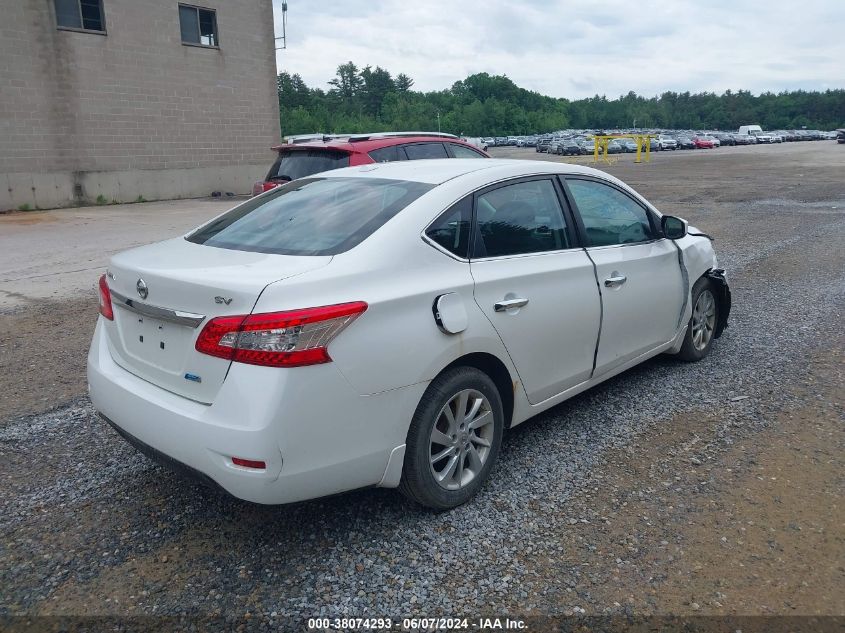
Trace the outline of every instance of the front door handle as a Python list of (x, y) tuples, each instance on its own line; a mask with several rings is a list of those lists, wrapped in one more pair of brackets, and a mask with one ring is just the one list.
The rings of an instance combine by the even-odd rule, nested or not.
[(610, 288), (615, 288), (620, 286), (624, 284), (627, 280), (626, 276), (614, 271), (609, 278), (607, 278), (604, 282), (605, 287)]
[(513, 298), (511, 299), (504, 299), (495, 303), (494, 308), (494, 312), (503, 312), (510, 309), (522, 307), (528, 304), (529, 299), (525, 298)]

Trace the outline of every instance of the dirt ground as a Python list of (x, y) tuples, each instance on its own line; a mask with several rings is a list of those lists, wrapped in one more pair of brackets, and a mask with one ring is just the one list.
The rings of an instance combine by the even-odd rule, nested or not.
[[(629, 183), (664, 212), (680, 216), (711, 235), (730, 280), (735, 303), (732, 324), (712, 360), (712, 396), (705, 388), (691, 397), (679, 366), (659, 359), (510, 432), (505, 456), (483, 503), (487, 509), (530, 507), (507, 527), (503, 543), (529, 541), (506, 552), (499, 574), (517, 577), (516, 586), (461, 584), (456, 576), (433, 583), (428, 600), (448, 592), (456, 608), (489, 608), (527, 615), (845, 615), (845, 513), (843, 509), (845, 422), (845, 339), (841, 328), (845, 290), (845, 146), (822, 142), (655, 153), (650, 164), (634, 164), (630, 154), (598, 167)], [(416, 558), (406, 570), (401, 555), (454, 529), (449, 513), (432, 517), (401, 504), (392, 491), (365, 491), (282, 509), (256, 509), (206, 495), (151, 468), (97, 422), (86, 396), (85, 359), (97, 312), (93, 283), (109, 252), (178, 234), (219, 211), (184, 200), (172, 206), (173, 216), (136, 205), (98, 229), (97, 208), (0, 217), (0, 332), (0, 431), (9, 430), (0, 443), (4, 537), (0, 549), (0, 614), (238, 614), (317, 613), (342, 599), (332, 592), (352, 592), (360, 609), (378, 616), (397, 604), (426, 606), (393, 593), (394, 582), (361, 584), (374, 558), (407, 582), (441, 565)], [(649, 411), (641, 432), (607, 447), (563, 446), (563, 429), (581, 408), (618, 417), (619, 407), (637, 421)], [(567, 503), (546, 504), (541, 495), (565, 484), (522, 478), (544, 454), (578, 462)], [(564, 159), (535, 153), (533, 149), (492, 148), (492, 156), (591, 163), (590, 157)], [(483, 573), (487, 564), (470, 551), (454, 563)], [(682, 413), (661, 414), (660, 397), (686, 401)], [(574, 432), (589, 440), (604, 437), (588, 419)], [(41, 260), (48, 261), (49, 290), (36, 281)], [(101, 462), (88, 458), (102, 445), (117, 458)], [(769, 362), (766, 349), (784, 344), (790, 351)], [(619, 393), (624, 397), (616, 409), (601, 409)], [(536, 453), (520, 462), (526, 445)], [(800, 619), (793, 630), (814, 628)], [(233, 631), (242, 620), (225, 621)]]
[(652, 433), (637, 438), (630, 447), (608, 456), (592, 490), (577, 496), (566, 510), (568, 516), (589, 518), (587, 522), (577, 520), (557, 535), (575, 564), (542, 566), (548, 579), (580, 579), (556, 584), (547, 604), (576, 600), (579, 593), (590, 593), (590, 602), (619, 605), (639, 614), (759, 615), (816, 615), (845, 614), (845, 508), (842, 504), (845, 464), (843, 424), (845, 408), (845, 337), (840, 337), (828, 348), (813, 355), (803, 381), (795, 385), (794, 394), (801, 406), (780, 411), (766, 430), (720, 452), (719, 421), (695, 415), (679, 416)]

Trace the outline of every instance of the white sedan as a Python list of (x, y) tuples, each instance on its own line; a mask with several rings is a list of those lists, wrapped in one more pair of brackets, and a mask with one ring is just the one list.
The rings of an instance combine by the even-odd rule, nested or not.
[(100, 313), (87, 363), (92, 404), (121, 435), (145, 453), (245, 500), (270, 504), (291, 502), (368, 486), (397, 487), (422, 505), (445, 510), (465, 502), (479, 490), (496, 462), (503, 431), (657, 354), (668, 353), (689, 361), (703, 359), (726, 326), (731, 295), (708, 238), (677, 218), (663, 215), (625, 184), (603, 172), (570, 164), (524, 161), (450, 159), (377, 164), (336, 170), (289, 183), (239, 205), (187, 235), (114, 255), (99, 284)]

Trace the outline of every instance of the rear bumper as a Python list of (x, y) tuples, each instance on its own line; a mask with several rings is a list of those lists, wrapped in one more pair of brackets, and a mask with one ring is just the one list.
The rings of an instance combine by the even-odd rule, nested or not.
[[(94, 407), (128, 441), (148, 455), (167, 466), (216, 485), (237, 498), (264, 504), (279, 504), (314, 498), (372, 485), (397, 486), (396, 464), (392, 464), (387, 477), (391, 454), (400, 460), (411, 417), (426, 385), (422, 384), (361, 397), (332, 364), (290, 369), (268, 368), (234, 364), (211, 406), (197, 403), (155, 386), (120, 367), (112, 360), (102, 323), (98, 322), (88, 359), (89, 390)], [(231, 463), (233, 457), (264, 461), (267, 467), (262, 470), (242, 468)]]
[(226, 492), (223, 488), (207, 475), (189, 466), (178, 461), (136, 438), (102, 414), (98, 414), (106, 422), (125, 440), (148, 458), (186, 478), (206, 486), (210, 488)]

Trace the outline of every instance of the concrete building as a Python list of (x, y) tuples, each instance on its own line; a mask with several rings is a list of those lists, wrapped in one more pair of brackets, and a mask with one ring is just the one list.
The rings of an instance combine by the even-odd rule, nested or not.
[(279, 142), (280, 132), (276, 82), (272, 0), (73, 0), (0, 0), (0, 209), (47, 208), (94, 202), (104, 203), (205, 196), (216, 190), (246, 193), (265, 175), (274, 157), (269, 146)]

